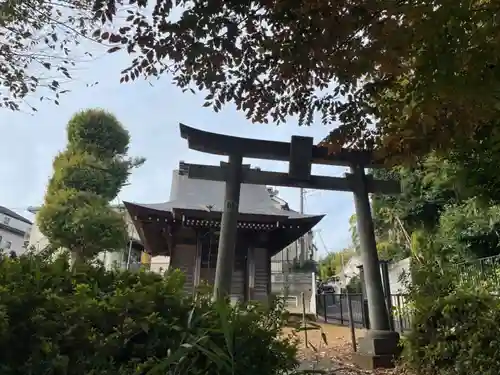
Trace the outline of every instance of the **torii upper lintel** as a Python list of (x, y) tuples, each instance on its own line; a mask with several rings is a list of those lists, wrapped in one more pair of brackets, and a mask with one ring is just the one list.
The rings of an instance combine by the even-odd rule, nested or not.
[[(181, 137), (187, 140), (189, 148), (198, 151), (212, 154), (228, 156), (236, 154), (250, 158), (283, 161), (290, 161), (291, 147), (295, 138), (300, 139), (313, 139), (310, 137), (292, 137), (292, 143), (286, 142), (247, 138), (226, 135), (200, 130), (180, 123), (180, 130)], [(342, 149), (334, 154), (329, 154), (328, 147), (313, 145), (311, 152), (311, 163), (327, 165), (348, 166), (361, 166), (371, 168), (378, 168), (383, 167), (383, 163), (376, 160), (373, 152), (365, 150), (354, 150)]]

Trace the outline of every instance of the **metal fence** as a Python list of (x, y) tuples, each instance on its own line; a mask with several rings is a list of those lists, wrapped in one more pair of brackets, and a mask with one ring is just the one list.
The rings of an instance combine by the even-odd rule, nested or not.
[[(354, 328), (370, 328), (370, 322), (367, 301), (364, 299), (362, 294), (348, 294), (322, 293), (317, 295), (317, 312), (318, 318), (326, 323), (341, 325), (346, 326), (350, 325), (350, 316), (352, 316)], [(404, 332), (409, 330), (411, 325), (410, 312), (409, 314), (406, 296), (402, 294), (392, 294), (391, 297), (390, 315), (391, 319), (390, 323), (393, 330), (400, 332)]]
[(500, 290), (500, 255), (496, 255), (489, 257), (481, 258), (460, 263), (454, 264), (452, 269), (456, 272), (456, 277), (460, 284), (467, 284), (475, 286), (482, 286)]

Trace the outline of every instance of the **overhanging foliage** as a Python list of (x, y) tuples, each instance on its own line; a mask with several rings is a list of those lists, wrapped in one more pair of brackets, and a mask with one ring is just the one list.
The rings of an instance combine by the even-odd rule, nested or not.
[[(122, 82), (132, 81), (142, 76), (150, 77), (170, 73), (179, 87), (207, 92), (206, 105), (218, 110), (229, 101), (255, 122), (284, 122), (291, 115), (298, 115), (300, 124), (311, 124), (318, 113), (325, 124), (342, 123), (328, 139), (333, 151), (340, 145), (366, 147), (383, 146), (385, 155), (413, 158), (434, 149), (448, 149), (458, 142), (467, 140), (498, 117), (499, 75), (498, 2), (493, 0), (458, 1), (430, 0), (409, 1), (373, 0), (298, 2), (287, 0), (215, 1), (173, 0), (135, 1), (95, 0), (96, 15), (104, 21), (114, 19), (118, 11), (129, 12), (125, 24), (119, 23), (113, 32), (96, 30), (94, 35), (113, 45), (112, 52), (124, 48), (135, 57), (132, 65), (123, 71)], [(369, 127), (375, 119), (377, 128)], [(151, 6), (153, 10), (152, 18), (148, 13)]]

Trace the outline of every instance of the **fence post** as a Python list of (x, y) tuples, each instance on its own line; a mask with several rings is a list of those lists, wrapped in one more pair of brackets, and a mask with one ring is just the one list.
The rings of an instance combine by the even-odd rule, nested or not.
[(397, 297), (398, 313), (400, 329), (400, 333), (403, 333), (403, 321), (402, 310), (401, 301), (401, 297), (398, 293)]
[(305, 347), (308, 348), (308, 344), (307, 325), (306, 316), (305, 297), (305, 293), (301, 291), (302, 314), (303, 325), (304, 331)]
[(327, 313), (327, 303), (326, 294), (327, 293), (323, 292), (323, 306), (324, 318), (324, 322), (326, 323), (328, 322)]
[(351, 297), (348, 291), (347, 292), (347, 301), (348, 313), (350, 330), (351, 334), (351, 339), (354, 353), (355, 352), (357, 352), (357, 348), (355, 330), (354, 320), (352, 308)]
[(343, 316), (343, 305), (342, 296), (344, 295), (340, 294), (339, 302), (340, 306), (340, 317), (341, 325), (345, 324), (344, 323)]

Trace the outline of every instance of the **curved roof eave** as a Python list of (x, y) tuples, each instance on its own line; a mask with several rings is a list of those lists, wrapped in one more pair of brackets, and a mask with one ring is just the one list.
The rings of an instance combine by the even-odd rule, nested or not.
[[(177, 210), (187, 212), (191, 211), (196, 217), (196, 213), (204, 212), (214, 214), (214, 218), (222, 214), (221, 210), (214, 209), (213, 207), (198, 205), (181, 204), (181, 202), (173, 201), (169, 202), (153, 204), (141, 204), (128, 202), (124, 202), (125, 206), (130, 213), (134, 215), (141, 213), (145, 215), (149, 212), (154, 215), (171, 215)], [(315, 222), (313, 226), (317, 224), (325, 215), (319, 215), (301, 214), (295, 211), (282, 210), (275, 207), (264, 208), (260, 207), (238, 212), (245, 216), (253, 216), (262, 217), (266, 216), (291, 220), (291, 221), (308, 219)]]

